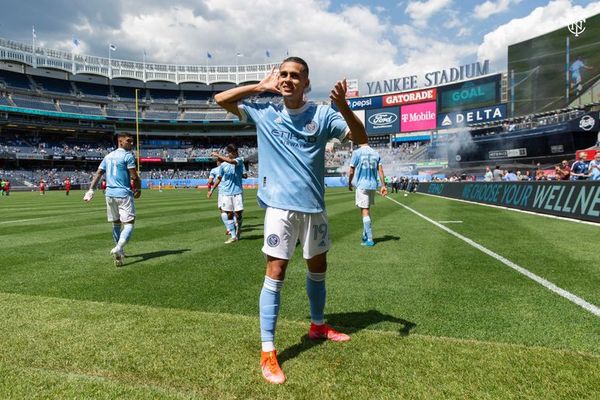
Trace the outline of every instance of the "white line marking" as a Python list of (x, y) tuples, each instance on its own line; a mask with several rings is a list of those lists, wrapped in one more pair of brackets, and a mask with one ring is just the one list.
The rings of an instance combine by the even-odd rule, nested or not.
[(439, 223), (444, 224), (461, 224), (464, 222), (462, 221), (438, 221)]
[(492, 251), (464, 236), (433, 220), (413, 209), (389, 197), (386, 197), (390, 200), (429, 222), (450, 234), (460, 239), (484, 253), (534, 281), (562, 297), (572, 302), (598, 317), (600, 317), (600, 308), (569, 292), (557, 286), (553, 283), (535, 274)]

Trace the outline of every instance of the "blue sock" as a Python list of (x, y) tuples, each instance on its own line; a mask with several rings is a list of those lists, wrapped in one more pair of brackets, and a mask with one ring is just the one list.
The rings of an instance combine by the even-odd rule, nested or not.
[(228, 226), (228, 217), (226, 212), (222, 212), (221, 214), (221, 218), (227, 230), (229, 229)]
[(275, 336), (275, 332), (279, 309), (280, 303), (280, 292), (283, 284), (283, 280), (276, 280), (266, 276), (265, 277), (259, 300), (259, 307), (261, 338), (261, 342), (274, 342)]
[(235, 222), (232, 218), (232, 220), (227, 219), (227, 229), (229, 230), (231, 237), (232, 238), (236, 238), (236, 231)]
[(117, 244), (121, 249), (126, 245), (130, 238), (132, 234), (134, 228), (134, 224), (124, 224), (124, 226), (122, 230)]
[(113, 225), (112, 234), (114, 243), (116, 244), (118, 243), (121, 232), (121, 227), (122, 227), (121, 223), (113, 223)]
[(363, 224), (365, 233), (368, 241), (373, 241), (372, 231), (371, 226), (371, 220), (369, 216), (365, 216), (367, 217), (363, 217)]
[(306, 288), (308, 297), (309, 297), (311, 321), (316, 324), (319, 325), (324, 323), (324, 310), (326, 299), (326, 288), (325, 281), (326, 273), (314, 273), (307, 270), (307, 284)]

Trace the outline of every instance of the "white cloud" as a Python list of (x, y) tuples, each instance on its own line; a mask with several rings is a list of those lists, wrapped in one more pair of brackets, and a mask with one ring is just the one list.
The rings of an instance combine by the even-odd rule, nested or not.
[(436, 13), (440, 11), (452, 3), (452, 0), (432, 0), (418, 1), (412, 0), (409, 1), (405, 11), (413, 21), (414, 24), (421, 27), (426, 26), (428, 19)]
[(500, 0), (496, 1), (488, 0), (483, 3), (476, 6), (474, 10), (474, 17), (478, 19), (485, 19), (495, 14), (501, 13), (509, 9), (509, 6), (513, 4), (518, 4), (522, 0)]
[(505, 69), (507, 58), (507, 49), (509, 45), (523, 41), (547, 33), (565, 26), (571, 23), (591, 16), (600, 13), (600, 2), (594, 2), (585, 7), (573, 5), (570, 0), (554, 0), (544, 7), (538, 7), (525, 17), (511, 20), (510, 22), (500, 26), (493, 31), (486, 34), (477, 52), (479, 59), (488, 59), (498, 66), (502, 65), (501, 69)]

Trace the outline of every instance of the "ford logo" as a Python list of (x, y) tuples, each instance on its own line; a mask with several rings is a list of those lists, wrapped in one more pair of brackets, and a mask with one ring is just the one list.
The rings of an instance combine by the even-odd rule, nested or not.
[(398, 116), (392, 113), (388, 112), (382, 112), (373, 115), (368, 118), (368, 122), (373, 125), (375, 126), (388, 125), (394, 123), (398, 118)]

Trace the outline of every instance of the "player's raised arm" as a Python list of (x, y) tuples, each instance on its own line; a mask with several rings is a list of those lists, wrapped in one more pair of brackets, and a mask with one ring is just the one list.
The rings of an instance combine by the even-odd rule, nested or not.
[(347, 87), (346, 78), (341, 81), (338, 81), (331, 91), (330, 98), (336, 105), (340, 113), (348, 125), (350, 130), (349, 137), (355, 144), (364, 144), (369, 143), (364, 125), (352, 111), (346, 101), (346, 95)]
[(220, 153), (216, 152), (212, 152), (211, 155), (211, 157), (215, 157), (216, 158), (220, 161), (225, 162), (231, 164), (237, 164), (237, 162), (236, 158), (233, 158), (222, 155)]
[(246, 85), (230, 89), (223, 92), (219, 93), (214, 96), (215, 101), (223, 108), (229, 112), (241, 118), (240, 112), (238, 106), (239, 101), (247, 97), (260, 94), (264, 92), (271, 92), (276, 94), (280, 94), (278, 86), (278, 74), (274, 67), (269, 74), (260, 82), (258, 84), (250, 85)]

